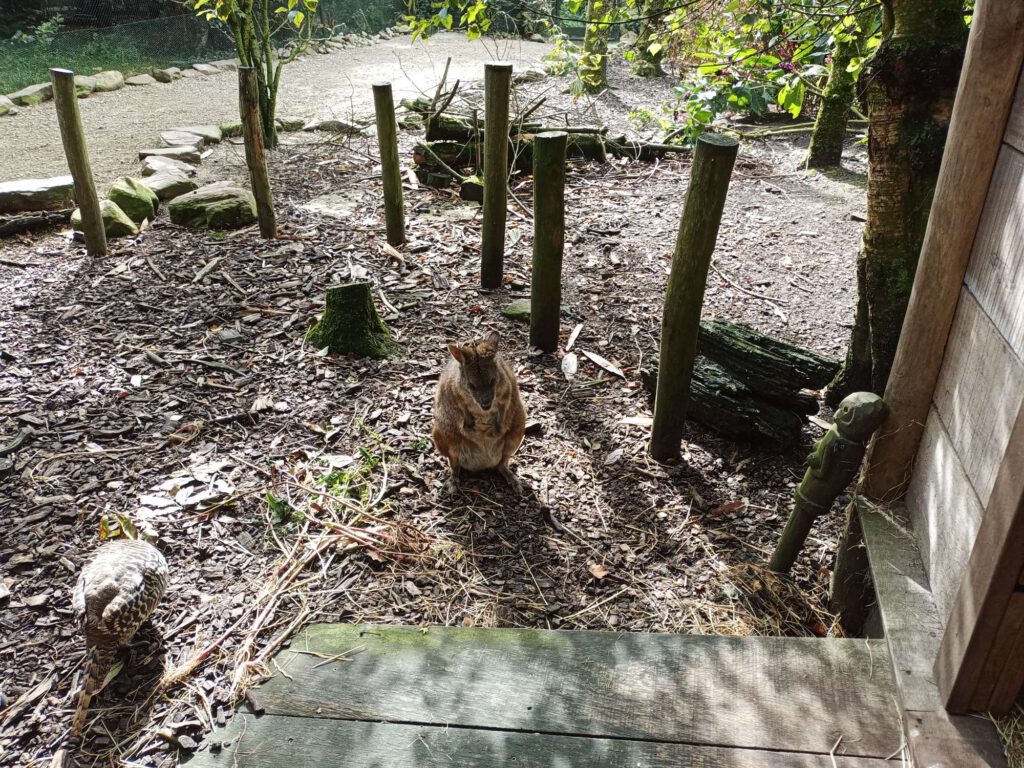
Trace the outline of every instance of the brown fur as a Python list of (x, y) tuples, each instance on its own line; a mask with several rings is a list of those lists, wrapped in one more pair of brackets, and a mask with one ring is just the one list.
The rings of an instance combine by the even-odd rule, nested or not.
[(440, 376), (434, 402), (432, 437), (437, 450), (449, 460), (452, 476), (445, 488), (449, 491), (455, 490), (461, 469), (472, 471), (497, 469), (516, 490), (520, 490), (520, 482), (508, 467), (509, 460), (523, 440), (526, 417), (514, 372), (508, 362), (498, 351), (498, 334), (492, 332), (487, 338), (460, 345), (448, 345), (452, 358)]

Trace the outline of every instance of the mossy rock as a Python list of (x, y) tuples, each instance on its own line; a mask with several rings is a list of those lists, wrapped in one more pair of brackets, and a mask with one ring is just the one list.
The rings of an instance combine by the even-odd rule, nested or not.
[(91, 76), (94, 83), (96, 92), (109, 92), (121, 89), (125, 84), (125, 79), (121, 72), (114, 70), (107, 70)]
[(145, 183), (157, 196), (159, 200), (166, 202), (197, 189), (198, 184), (183, 173), (173, 169), (169, 169), (147, 177)]
[(156, 193), (146, 184), (133, 178), (123, 177), (114, 182), (105, 197), (112, 201), (133, 221), (138, 223), (154, 217), (159, 204), (159, 199)]
[[(105, 233), (108, 238), (112, 238), (135, 235), (139, 230), (135, 223), (116, 203), (109, 199), (100, 199), (100, 207)], [(71, 216), (71, 226), (77, 231), (81, 231), (82, 226), (81, 210), (76, 208)]]
[[(514, 300), (502, 310), (502, 314), (511, 319), (527, 323), (530, 321), (531, 309), (531, 299), (528, 297)], [(563, 304), (560, 308), (561, 313), (567, 313), (568, 307)]]
[(398, 353), (401, 348), (392, 338), (389, 330), (377, 312), (373, 302), (370, 282), (357, 282), (328, 287), (326, 291), (326, 305), (322, 318), (306, 333), (306, 341), (318, 349), (326, 349), (331, 353), (342, 355), (354, 355), (359, 357), (386, 358)]
[(94, 77), (79, 75), (74, 75), (74, 85), (77, 98), (83, 98), (88, 96), (96, 90), (96, 81)]
[(209, 229), (232, 229), (249, 225), (257, 222), (256, 204), (252, 193), (229, 182), (220, 182), (205, 186), (176, 198), (168, 204), (171, 221), (176, 224), (192, 228)]
[(304, 120), (291, 118), (278, 118), (276, 121), (277, 127), (280, 132), (288, 133), (301, 131), (306, 123)]
[(220, 124), (219, 127), (221, 134), (223, 138), (234, 138), (242, 136), (243, 130), (242, 123), (239, 121), (227, 121)]
[(52, 84), (48, 82), (28, 86), (16, 92), (7, 95), (10, 100), (15, 104), (21, 106), (33, 106), (53, 98)]
[(17, 110), (13, 102), (5, 96), (0, 95), (0, 116), (7, 114), (16, 114)]

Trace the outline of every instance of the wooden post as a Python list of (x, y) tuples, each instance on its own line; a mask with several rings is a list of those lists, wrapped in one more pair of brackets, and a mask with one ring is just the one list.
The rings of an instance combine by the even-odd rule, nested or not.
[(394, 247), (405, 243), (405, 227), (403, 205), (403, 195), (398, 147), (397, 128), (391, 82), (379, 82), (372, 85), (376, 119), (376, 127), (381, 160), (387, 242)]
[(246, 155), (246, 162), (253, 194), (256, 202), (260, 233), (263, 238), (272, 239), (276, 237), (276, 222), (271, 189), (264, 148), (263, 134), (259, 111), (256, 69), (251, 67), (240, 67), (238, 71), (239, 81), (239, 105)]
[(51, 69), (50, 73), (57, 115), (67, 162), (73, 179), (75, 199), (81, 214), (87, 253), (91, 256), (102, 256), (106, 254), (106, 237), (99, 200), (90, 165), (74, 82), (74, 72), (63, 69)]
[(545, 352), (553, 352), (558, 348), (561, 298), (561, 280), (564, 239), (564, 194), (567, 136), (566, 132), (546, 132), (535, 136), (533, 145), (534, 181), (534, 235), (531, 290), (530, 343)]
[(738, 151), (738, 142), (734, 139), (706, 132), (697, 141), (687, 194), (682, 214), (664, 303), (658, 380), (650, 449), (651, 456), (659, 461), (678, 459), (696, 350), (700, 316), (710, 262), (715, 246), (732, 170)]
[(485, 64), (484, 186), (481, 262), (481, 286), (486, 289), (500, 288), (504, 272), (503, 262), (506, 219), (509, 128), (509, 99), (513, 67), (511, 63), (496, 62)]
[(871, 499), (888, 502), (903, 494), (924, 428), (961, 289), (1013, 99), (1024, 55), (1024, 4), (981, 0), (975, 6), (967, 49), (952, 115), (943, 159), (909, 303), (884, 397), (890, 412), (868, 454), (861, 490)]

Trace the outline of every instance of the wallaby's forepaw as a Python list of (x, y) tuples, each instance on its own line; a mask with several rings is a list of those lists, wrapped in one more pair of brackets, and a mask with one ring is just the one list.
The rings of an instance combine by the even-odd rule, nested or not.
[(508, 467), (499, 467), (499, 472), (510, 488), (516, 495), (523, 495), (528, 489), (527, 485)]
[(450, 476), (444, 484), (439, 494), (441, 498), (449, 498), (458, 495), (461, 491), (459, 484), (455, 477)]

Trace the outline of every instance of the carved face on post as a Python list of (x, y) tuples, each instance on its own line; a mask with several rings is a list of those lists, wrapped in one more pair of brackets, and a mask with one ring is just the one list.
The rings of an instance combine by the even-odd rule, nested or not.
[(866, 443), (874, 432), (883, 422), (887, 413), (887, 407), (882, 399), (873, 393), (865, 392), (855, 392), (845, 398), (841, 403), (834, 416), (834, 421), (837, 430), (842, 437), (853, 442)]
[(496, 358), (499, 338), (497, 332), (491, 332), (483, 341), (471, 341), (463, 345), (449, 344), (449, 350), (452, 356), (460, 364), (460, 384), (473, 398), (476, 403), (485, 411), (489, 410), (494, 400), (498, 374)]

